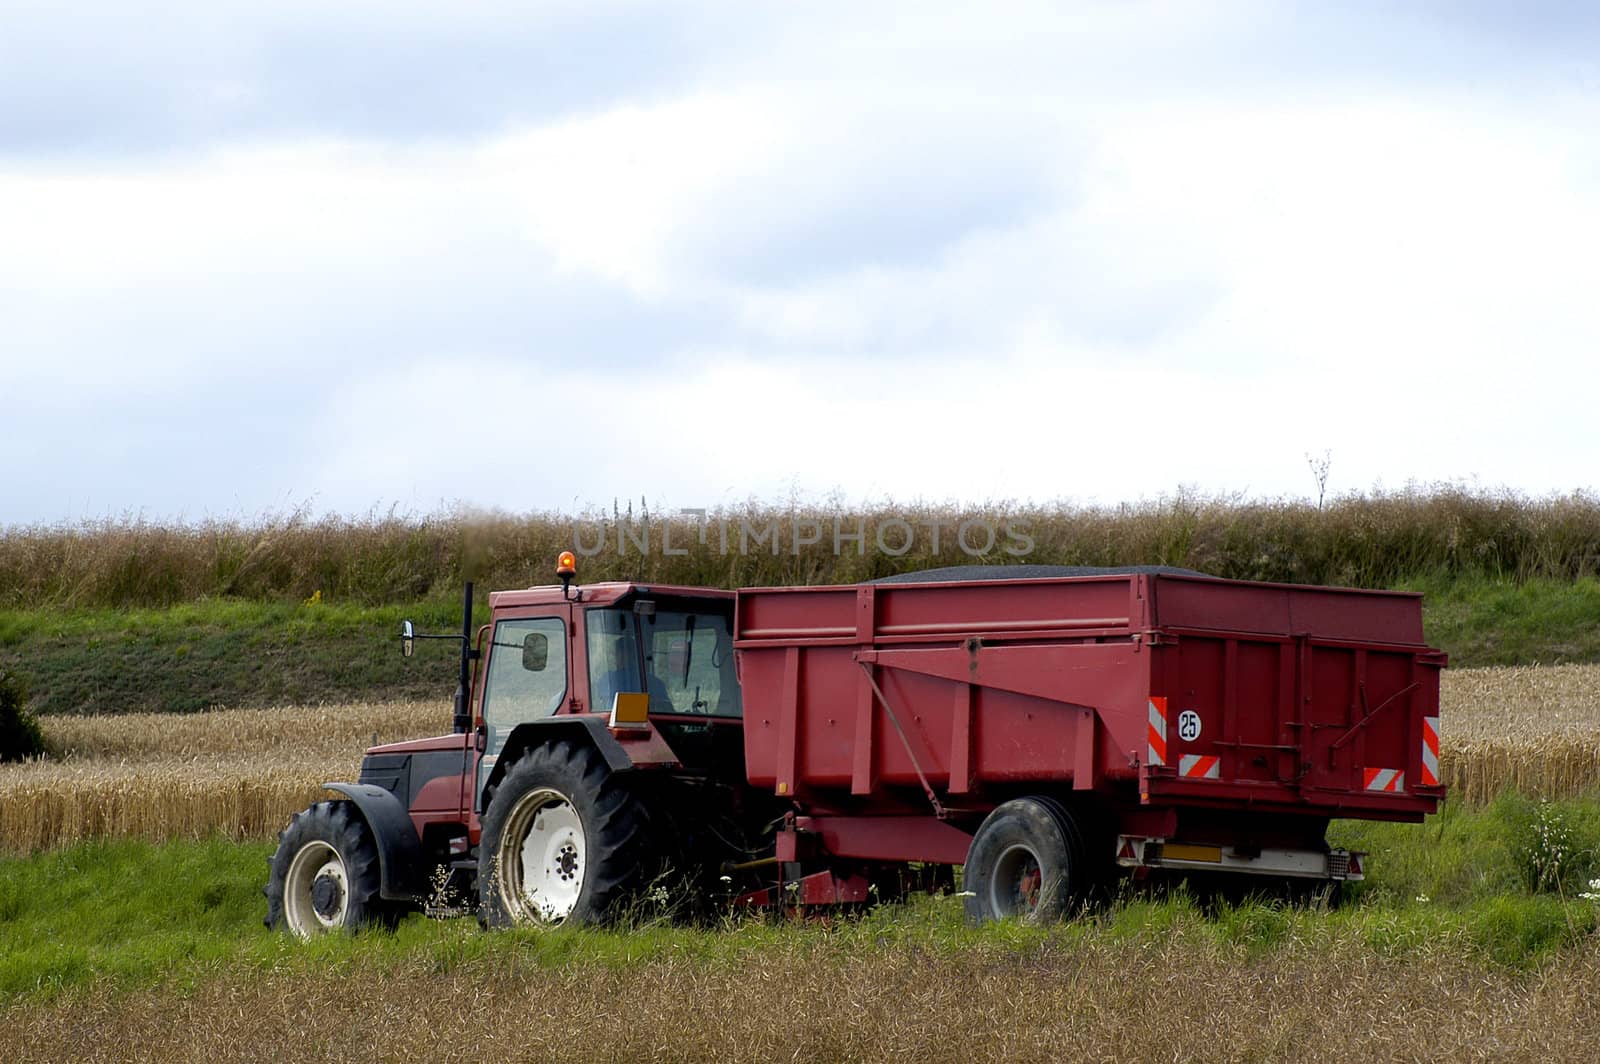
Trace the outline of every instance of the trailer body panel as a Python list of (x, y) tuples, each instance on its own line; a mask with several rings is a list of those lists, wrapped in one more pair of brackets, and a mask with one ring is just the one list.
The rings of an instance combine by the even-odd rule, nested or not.
[(1446, 659), (1423, 639), (1419, 596), (1137, 572), (1078, 577), (752, 589), (737, 593), (735, 643), (745, 701), (745, 757), (750, 786), (795, 799), (803, 812), (821, 815), (926, 814), (930, 808), (956, 822), (1018, 794), (1086, 792), (1145, 805), (1414, 820), (1435, 809), (1443, 790), (1425, 774), (1429, 720), (1437, 717), (1439, 671)]

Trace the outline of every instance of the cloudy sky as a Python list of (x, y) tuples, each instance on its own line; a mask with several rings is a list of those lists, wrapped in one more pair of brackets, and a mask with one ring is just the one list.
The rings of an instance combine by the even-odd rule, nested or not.
[(1446, 480), (1546, 493), (1600, 484), (1600, 6), (1576, 3), (1030, 4), (306, 4), (0, 2), (0, 525), (136, 514), (158, 519), (467, 505), (568, 511), (628, 496), (685, 508), (836, 493), (855, 500), (1134, 500), (1190, 487), (1263, 496), (1315, 493), (1305, 455), (1331, 453), (1330, 491)]

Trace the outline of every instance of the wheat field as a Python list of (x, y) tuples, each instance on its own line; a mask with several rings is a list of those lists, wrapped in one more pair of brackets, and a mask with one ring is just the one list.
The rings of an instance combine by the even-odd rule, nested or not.
[(325, 795), (323, 781), (355, 778), (366, 746), (449, 731), (449, 709), (445, 703), (404, 702), (218, 711), (187, 715), (142, 714), (96, 717), (47, 717), (42, 721), (52, 759), (0, 766), (0, 851), (28, 852), (94, 838), (131, 837), (151, 839), (202, 838), (219, 832), (238, 839), (272, 837), (293, 813)]
[(1561, 798), (1600, 792), (1600, 664), (1445, 670), (1441, 693), (1441, 773), (1454, 798), (1470, 803), (1483, 803), (1508, 788), (1533, 797)]
[[(400, 702), (216, 711), (190, 715), (141, 714), (99, 717), (47, 717), (43, 723), (54, 758), (0, 767), (0, 852), (25, 853), (93, 838), (136, 837), (157, 840), (205, 837), (218, 832), (240, 839), (272, 837), (294, 812), (323, 796), (323, 781), (355, 778), (363, 750), (370, 744), (443, 733), (449, 726), (449, 708), (442, 702)], [(1454, 800), (1480, 804), (1509, 787), (1531, 796), (1560, 798), (1600, 792), (1600, 664), (1455, 670), (1445, 672), (1441, 700), (1441, 772)]]

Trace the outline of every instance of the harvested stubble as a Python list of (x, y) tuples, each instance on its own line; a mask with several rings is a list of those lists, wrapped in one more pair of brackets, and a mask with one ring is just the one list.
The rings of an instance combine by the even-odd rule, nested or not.
[(1508, 788), (1530, 796), (1564, 798), (1600, 792), (1600, 664), (1447, 670), (1444, 675), (1441, 699), (1441, 774), (1454, 800), (1472, 803), (1486, 802)]
[(112, 1061), (139, 1058), (214, 1062), (277, 1059), (659, 1061), (902, 1061), (1329, 1060), (1592, 1060), (1594, 1027), (1600, 1020), (1600, 947), (1591, 941), (1565, 952), (1533, 974), (1483, 966), (1458, 940), (1380, 955), (1348, 929), (1283, 943), (1258, 957), (1178, 931), (1130, 941), (1092, 932), (1017, 951), (977, 945), (948, 953), (914, 946), (865, 948), (795, 934), (758, 952), (724, 959), (664, 951), (627, 964), (568, 963), (545, 967), (509, 951), (463, 961), (455, 948), (420, 955), (410, 964), (339, 963), (321, 971), (225, 971), (180, 994), (164, 988), (115, 995), (89, 988), (52, 1001), (21, 1000), (0, 1011), (0, 1053), (16, 1060)]
[(435, 703), (361, 704), (215, 712), (190, 715), (139, 714), (110, 717), (55, 717), (44, 720), (47, 743), (62, 759), (0, 767), (0, 851), (27, 852), (93, 838), (134, 837), (156, 840), (206, 837), (218, 832), (238, 839), (271, 837), (293, 813), (324, 795), (323, 781), (354, 778), (363, 749), (373, 742), (412, 738), (444, 730), (448, 711)]

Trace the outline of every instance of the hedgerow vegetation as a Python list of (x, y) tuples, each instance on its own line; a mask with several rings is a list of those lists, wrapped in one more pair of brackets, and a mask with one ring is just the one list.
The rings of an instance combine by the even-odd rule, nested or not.
[[(749, 506), (666, 520), (644, 507), (573, 516), (454, 513), (314, 518), (302, 511), (250, 521), (155, 524), (136, 519), (0, 530), (0, 664), (26, 675), (39, 714), (148, 712), (445, 696), (451, 688), (451, 663), (443, 652), (401, 663), (392, 638), (405, 615), (436, 631), (458, 625), (460, 585), (470, 576), (483, 590), (552, 582), (553, 560), (562, 549), (581, 547), (580, 580), (628, 579), (726, 587), (849, 581), (961, 563), (1172, 564), (1223, 576), (1422, 591), (1428, 637), (1460, 666), (1600, 661), (1600, 498), (1589, 494), (1542, 498), (1443, 487), (1347, 496), (1319, 508), (1306, 502), (1210, 498), (1189, 494), (1119, 507), (989, 505), (965, 509), (885, 504), (860, 514), (835, 505)], [(992, 529), (994, 546), (982, 559), (966, 553), (986, 545)]]
[(29, 691), (25, 681), (17, 674), (0, 666), (0, 762), (19, 761), (40, 755), (44, 752), (43, 736), (37, 720), (28, 709)]
[(302, 510), (251, 521), (211, 520), (164, 525), (130, 517), (73, 525), (20, 527), (0, 532), (0, 607), (163, 607), (210, 597), (299, 602), (313, 596), (367, 605), (406, 604), (436, 596), (452, 597), (466, 578), (497, 588), (548, 582), (556, 554), (575, 545), (592, 554), (580, 563), (586, 580), (626, 579), (725, 587), (850, 581), (975, 560), (968, 552), (990, 545), (987, 561), (1085, 565), (1161, 564), (1185, 566), (1222, 577), (1382, 588), (1430, 578), (1572, 582), (1600, 574), (1600, 497), (1586, 492), (1544, 498), (1440, 486), (1337, 497), (1321, 508), (1304, 501), (1209, 497), (1185, 492), (1154, 501), (1115, 506), (989, 504), (967, 508), (884, 503), (861, 512), (838, 504), (750, 505), (714, 510), (703, 518), (652, 513), (645, 503), (623, 510), (572, 515), (455, 512), (422, 517), (392, 513), (317, 518)]

